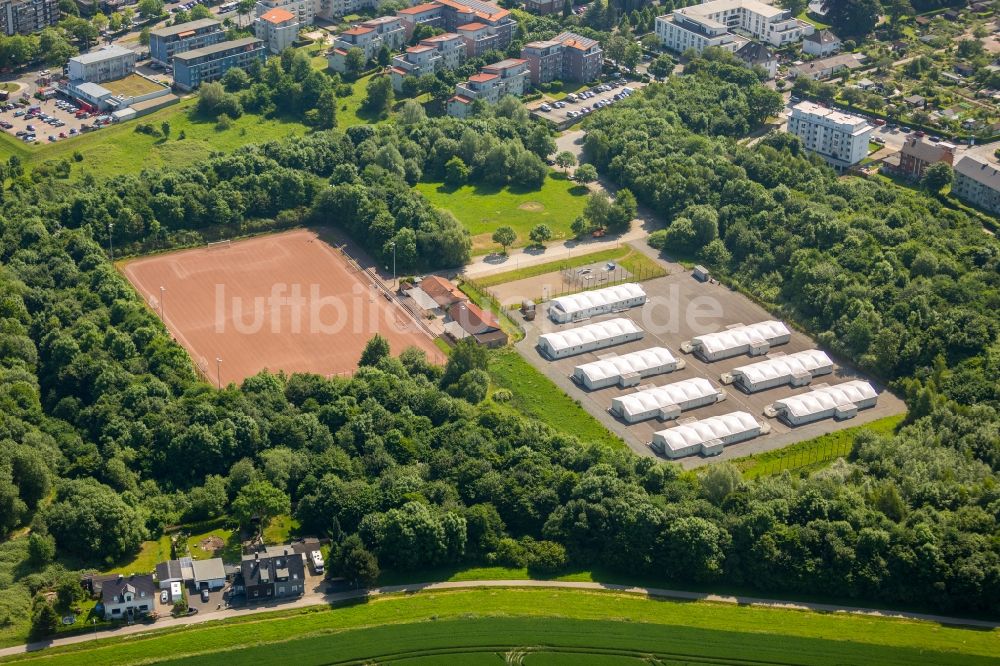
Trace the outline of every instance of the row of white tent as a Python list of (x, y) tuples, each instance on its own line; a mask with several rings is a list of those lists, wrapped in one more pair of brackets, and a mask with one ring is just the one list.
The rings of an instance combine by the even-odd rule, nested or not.
[(547, 313), (555, 323), (565, 323), (577, 321), (612, 312), (618, 312), (645, 304), (647, 296), (641, 285), (634, 283), (627, 283), (554, 298), (549, 302)]
[(707, 363), (741, 355), (759, 356), (768, 353), (772, 347), (790, 342), (791, 333), (785, 324), (779, 321), (770, 320), (748, 325), (737, 325), (718, 332), (693, 337), (690, 342), (691, 351)]
[(735, 368), (728, 373), (734, 382), (750, 393), (757, 392), (783, 385), (806, 386), (816, 377), (832, 373), (833, 369), (833, 362), (826, 353), (819, 350), (806, 350), (786, 355), (775, 356), (759, 362)]
[(677, 360), (666, 347), (653, 347), (617, 356), (613, 356), (577, 366), (572, 376), (574, 381), (590, 390), (595, 390), (617, 385), (622, 388), (638, 385), (642, 379), (675, 371), (684, 367), (686, 363)]
[(644, 331), (632, 320), (625, 318), (617, 318), (565, 330), (539, 335), (538, 347), (545, 355), (554, 360), (594, 351), (644, 338)]

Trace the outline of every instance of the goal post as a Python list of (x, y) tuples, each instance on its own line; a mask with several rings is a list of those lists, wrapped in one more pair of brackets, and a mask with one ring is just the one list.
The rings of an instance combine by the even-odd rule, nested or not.
[(208, 242), (206, 246), (209, 250), (230, 248), (232, 241), (228, 239), (227, 240), (223, 240), (211, 242)]

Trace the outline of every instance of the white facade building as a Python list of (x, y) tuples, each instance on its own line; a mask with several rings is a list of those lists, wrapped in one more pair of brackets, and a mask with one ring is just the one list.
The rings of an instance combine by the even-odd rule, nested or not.
[(788, 343), (791, 335), (786, 325), (779, 321), (770, 320), (753, 324), (738, 326), (717, 332), (694, 337), (691, 341), (692, 351), (703, 360), (710, 362), (741, 355), (759, 356), (767, 353), (772, 347)]
[(82, 81), (96, 83), (123, 78), (134, 71), (137, 58), (136, 52), (116, 45), (110, 45), (101, 49), (70, 58), (68, 62), (68, 78), (72, 81)]
[(200, 589), (217, 590), (221, 589), (225, 586), (226, 578), (224, 564), (221, 558), (213, 558), (204, 560), (193, 560), (192, 565), (195, 588)]
[(261, 39), (267, 46), (271, 54), (279, 54), (286, 49), (292, 47), (298, 37), (299, 21), (295, 14), (281, 7), (271, 9), (257, 17), (254, 23), (254, 32), (257, 38)]
[(819, 155), (834, 167), (840, 169), (852, 166), (858, 163), (868, 155), (869, 139), (875, 128), (863, 118), (824, 107), (804, 100), (794, 106), (788, 122), (788, 131), (801, 139), (806, 149)]
[(551, 359), (563, 358), (641, 339), (644, 335), (642, 329), (631, 320), (624, 318), (617, 318), (562, 331), (539, 335), (538, 348)]
[(678, 368), (678, 362), (668, 349), (661, 347), (654, 347), (577, 366), (572, 377), (578, 383), (591, 390), (599, 389), (615, 385), (622, 387), (636, 386), (642, 378), (672, 372)]
[(761, 434), (763, 428), (749, 413), (740, 411), (720, 416), (711, 417), (678, 425), (673, 428), (656, 432), (651, 443), (654, 450), (669, 458), (678, 458), (699, 453), (703, 455), (718, 455), (725, 446), (751, 439)]
[(656, 417), (662, 421), (678, 418), (682, 411), (693, 409), (718, 402), (725, 395), (706, 379), (697, 377), (658, 387), (647, 389), (613, 399), (610, 412), (631, 424)]
[(815, 30), (812, 26), (791, 16), (790, 11), (755, 0), (710, 0), (702, 4), (675, 9), (671, 14), (657, 17), (655, 24), (655, 31), (664, 47), (677, 52), (694, 49), (700, 53), (704, 48), (712, 46), (734, 51), (745, 43), (746, 39), (736, 34), (736, 30), (754, 39), (779, 48), (795, 43)]
[(313, 25), (317, 15), (321, 13), (321, 4), (319, 0), (258, 0), (255, 6), (254, 18), (259, 18), (274, 9), (282, 9), (293, 14), (301, 27)]
[(792, 426), (801, 425), (829, 418), (844, 419), (853, 418), (859, 410), (873, 407), (877, 404), (878, 393), (867, 381), (855, 380), (833, 386), (820, 386), (806, 393), (785, 398), (774, 402), (773, 407), (779, 418)]
[(833, 363), (826, 353), (818, 350), (808, 350), (768, 359), (757, 363), (735, 368), (730, 373), (734, 381), (748, 392), (752, 393), (784, 385), (801, 386), (808, 385), (814, 377), (832, 373)]
[(549, 318), (558, 323), (572, 322), (611, 312), (622, 311), (629, 308), (643, 305), (646, 301), (646, 293), (639, 284), (628, 283), (556, 298), (550, 301), (548, 309)]

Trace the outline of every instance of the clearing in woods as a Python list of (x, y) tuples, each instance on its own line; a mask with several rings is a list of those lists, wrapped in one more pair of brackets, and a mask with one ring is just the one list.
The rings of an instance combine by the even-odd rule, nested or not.
[(148, 257), (128, 262), (121, 270), (154, 310), (161, 315), (172, 334), (185, 347), (204, 376), (214, 383), (238, 382), (261, 371), (311, 372), (328, 376), (353, 373), (366, 342), (377, 332), (390, 341), (393, 355), (412, 345), (424, 350), (433, 362), (443, 363), (444, 357), (431, 338), (403, 308), (385, 296), (372, 279), (338, 249), (326, 244), (315, 231), (300, 230)]

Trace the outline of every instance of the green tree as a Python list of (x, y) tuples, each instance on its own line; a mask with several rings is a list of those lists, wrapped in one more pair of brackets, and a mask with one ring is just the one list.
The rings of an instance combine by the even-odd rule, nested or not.
[(603, 229), (607, 228), (612, 211), (612, 204), (608, 195), (602, 191), (590, 193), (582, 215), (589, 221), (592, 228)]
[(199, 20), (213, 18), (213, 15), (211, 11), (206, 5), (196, 4), (189, 10), (190, 16), (190, 20)]
[(139, 0), (137, 8), (141, 16), (145, 18), (152, 18), (161, 16), (163, 13), (163, 4), (162, 0)]
[(380, 574), (377, 557), (367, 549), (356, 535), (352, 535), (345, 541), (341, 551), (341, 575), (352, 584), (363, 587), (370, 587), (376, 583)]
[(464, 374), (474, 369), (486, 370), (488, 357), (485, 349), (474, 340), (466, 338), (461, 340), (456, 344), (448, 358), (441, 381), (441, 386), (446, 387), (458, 380)]
[(461, 157), (456, 155), (449, 159), (445, 166), (445, 182), (449, 185), (456, 187), (460, 186), (466, 183), (470, 174), (470, 170)]
[(139, 43), (144, 46), (148, 46), (150, 42), (150, 29), (148, 26), (144, 26), (141, 30), (139, 34)]
[(661, 54), (654, 59), (649, 65), (648, 70), (650, 74), (660, 79), (668, 77), (673, 71), (675, 64), (673, 58), (666, 54)]
[(591, 164), (587, 163), (579, 166), (575, 171), (574, 176), (576, 180), (582, 183), (589, 183), (597, 180), (598, 174), (596, 168)]
[(564, 0), (562, 11), (562, 17), (567, 18), (573, 14), (573, 5), (572, 0)]
[(535, 226), (530, 230), (529, 235), (530, 240), (536, 244), (541, 245), (552, 239), (552, 232), (550, 227), (543, 223)]
[(951, 166), (945, 162), (938, 162), (927, 166), (921, 183), (924, 188), (933, 193), (938, 193), (945, 187), (951, 184), (953, 180), (953, 170)]
[(873, 31), (882, 10), (878, 0), (823, 0), (823, 9), (825, 13), (825, 20), (831, 24), (835, 32), (842, 37), (864, 38)]
[(386, 76), (374, 76), (369, 81), (366, 87), (366, 96), (363, 102), (363, 106), (366, 111), (382, 117), (386, 116), (391, 111), (394, 101), (394, 93), (390, 78)]
[(561, 151), (556, 155), (555, 160), (556, 165), (563, 169), (564, 171), (576, 165), (577, 161), (575, 155), (569, 151)]
[(59, 625), (60, 619), (57, 613), (50, 603), (45, 598), (40, 595), (36, 595), (33, 605), (31, 620), (31, 631), (33, 636), (47, 636), (55, 633)]
[(28, 547), (29, 561), (34, 565), (38, 567), (44, 566), (54, 560), (56, 551), (56, 546), (54, 538), (50, 535), (34, 531), (29, 535), (28, 542)]
[(169, 138), (171, 131), (171, 126), (169, 122), (165, 120), (161, 124), (161, 132), (165, 138)]
[(792, 16), (798, 16), (808, 9), (808, 0), (780, 0), (776, 3), (784, 9), (788, 10)]
[(244, 528), (249, 526), (256, 520), (258, 527), (257, 537), (262, 539), (263, 531), (273, 518), (290, 512), (290, 501), (288, 495), (267, 481), (259, 480), (250, 483), (239, 491), (231, 506), (231, 514)]
[(57, 489), (55, 501), (44, 510), (44, 520), (60, 551), (74, 554), (87, 559), (95, 558), (107, 562), (114, 562), (137, 550), (147, 533), (137, 511), (124, 501), (123, 497), (109, 487), (91, 479), (62, 481)]
[(376, 333), (366, 344), (358, 364), (360, 367), (377, 365), (380, 360), (391, 357), (390, 342), (380, 334)]
[(364, 70), (366, 63), (364, 51), (357, 47), (351, 47), (347, 52), (345, 59), (345, 64), (346, 74), (352, 79), (357, 77)]
[(491, 239), (502, 247), (502, 254), (507, 254), (507, 248), (517, 240), (516, 232), (509, 226), (504, 225), (497, 228), (492, 235)]
[(721, 505), (724, 500), (737, 490), (742, 480), (739, 470), (729, 463), (721, 463), (710, 466), (704, 475), (700, 476), (700, 483), (703, 495), (711, 502), (716, 505)]

